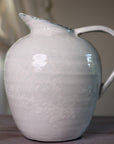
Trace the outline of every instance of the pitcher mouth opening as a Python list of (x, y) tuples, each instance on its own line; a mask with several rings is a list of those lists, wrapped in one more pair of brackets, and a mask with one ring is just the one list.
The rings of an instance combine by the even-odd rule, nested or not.
[(57, 31), (64, 30), (68, 32), (73, 32), (75, 31), (71, 28), (69, 28), (60, 24), (56, 24), (47, 20), (46, 20), (32, 16), (24, 14), (25, 13), (19, 13), (20, 18), (21, 18), (28, 27), (29, 27), (32, 31), (33, 27), (37, 27), (37, 29), (49, 30), (53, 29)]

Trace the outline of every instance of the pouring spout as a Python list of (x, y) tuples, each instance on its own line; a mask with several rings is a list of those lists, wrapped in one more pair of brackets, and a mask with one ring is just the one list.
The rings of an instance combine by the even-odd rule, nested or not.
[(59, 32), (68, 32), (66, 33), (72, 32), (72, 30), (58, 24), (57, 24), (50, 22), (47, 20), (42, 19), (28, 15), (27, 15), (23, 13), (19, 13), (20, 18), (23, 20), (26, 25), (30, 28), (31, 32), (39, 34), (43, 34), (48, 35), (55, 34)]
[(52, 23), (47, 20), (42, 19), (32, 16), (22, 13), (19, 13), (20, 18), (21, 18), (26, 25), (31, 29), (29, 30), (33, 30), (34, 28), (37, 29), (42, 29), (40, 28), (46, 29), (48, 27), (52, 27), (50, 28), (56, 27), (56, 24)]
[(19, 13), (20, 18), (21, 18), (26, 25), (31, 29), (33, 28), (33, 23), (36, 19), (39, 20), (37, 19), (41, 20), (40, 19), (29, 15), (23, 13)]

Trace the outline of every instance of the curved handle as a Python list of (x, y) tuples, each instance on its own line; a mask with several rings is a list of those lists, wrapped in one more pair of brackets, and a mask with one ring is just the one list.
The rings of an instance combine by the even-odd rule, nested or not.
[[(114, 38), (114, 30), (113, 30), (110, 28), (103, 26), (86, 26), (88, 27), (84, 27), (76, 29), (74, 31), (76, 35), (81, 35), (79, 34), (85, 33), (97, 31), (99, 31), (107, 33), (113, 36)], [(100, 96), (104, 93), (114, 80), (114, 69), (113, 71), (108, 78), (105, 83), (102, 83), (100, 92)]]

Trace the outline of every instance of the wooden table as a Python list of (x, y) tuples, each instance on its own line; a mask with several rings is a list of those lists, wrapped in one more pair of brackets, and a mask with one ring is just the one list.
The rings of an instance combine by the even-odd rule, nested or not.
[[(93, 118), (90, 125), (84, 135), (80, 139), (73, 141), (65, 142), (60, 142), (55, 144), (113, 144), (114, 144), (114, 117), (93, 117)], [(0, 144), (43, 144), (43, 142), (33, 141), (28, 139), (24, 137), (23, 136), (19, 131), (16, 126), (11, 116), (2, 116), (4, 115), (0, 116)], [(52, 143), (50, 144), (54, 144), (55, 143)]]

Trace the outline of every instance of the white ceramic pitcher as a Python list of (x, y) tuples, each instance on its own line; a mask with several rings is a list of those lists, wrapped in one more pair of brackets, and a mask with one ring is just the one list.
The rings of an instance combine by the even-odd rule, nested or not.
[(85, 131), (89, 124), (93, 114), (97, 101), (99, 97), (109, 86), (114, 79), (114, 70), (112, 73), (104, 84), (101, 85), (101, 65), (99, 56), (97, 52), (90, 43), (86, 40), (80, 38), (80, 34), (87, 32), (96, 31), (102, 31), (114, 36), (114, 31), (108, 27), (100, 26), (90, 26), (73, 30), (65, 27), (48, 22), (48, 21), (20, 13), (20, 16), (24, 22), (28, 25), (31, 30), (31, 33), (24, 37), (18, 40), (9, 50), (6, 57), (5, 64), (5, 85), (8, 99), (11, 111), (14, 119), (18, 127), (23, 134), (25, 136), (31, 139), (42, 141), (65, 141), (75, 139), (81, 136)]

